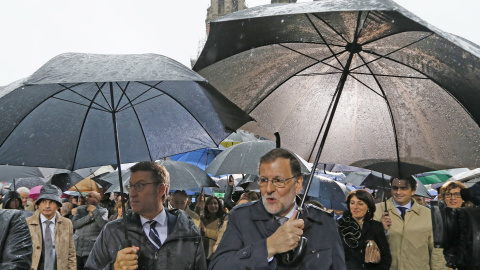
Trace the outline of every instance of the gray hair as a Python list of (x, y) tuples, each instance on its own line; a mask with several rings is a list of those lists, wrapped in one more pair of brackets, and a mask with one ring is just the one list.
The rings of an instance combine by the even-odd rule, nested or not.
[(24, 187), (21, 187), (16, 190), (18, 193), (30, 193), (30, 190), (28, 188)]

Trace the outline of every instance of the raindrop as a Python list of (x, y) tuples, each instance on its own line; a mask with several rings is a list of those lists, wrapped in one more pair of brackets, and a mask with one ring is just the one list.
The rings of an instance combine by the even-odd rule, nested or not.
[(284, 23), (284, 19), (283, 20), (282, 18), (281, 23)]
[(392, 23), (395, 23), (395, 20), (392, 20)]

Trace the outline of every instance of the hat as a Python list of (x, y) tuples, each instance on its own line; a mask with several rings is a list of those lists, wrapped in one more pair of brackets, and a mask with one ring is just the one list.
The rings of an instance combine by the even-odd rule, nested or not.
[(60, 197), (62, 193), (60, 189), (54, 185), (48, 184), (46, 184), (41, 188), (39, 196), (36, 202), (36, 204), (40, 204), (41, 200), (46, 199), (57, 202), (60, 206), (62, 205)]

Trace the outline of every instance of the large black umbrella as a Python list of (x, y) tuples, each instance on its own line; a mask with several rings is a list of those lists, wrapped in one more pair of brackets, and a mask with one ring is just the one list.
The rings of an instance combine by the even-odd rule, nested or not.
[(309, 161), (313, 161), (318, 149), (322, 147), (321, 161), (363, 167), (394, 176), (405, 176), (423, 172), (455, 167), (480, 167), (480, 105), (480, 47), (461, 38), (441, 31), (389, 0), (358, 0), (346, 1), (324, 0), (306, 3), (269, 5), (251, 8), (227, 15), (210, 23), (210, 33), (205, 46), (194, 68), (224, 94), (257, 120), (241, 128), (272, 139), (275, 131), (281, 132), (283, 145)]
[(0, 89), (0, 164), (52, 167), (72, 170), (95, 166), (152, 160), (205, 147), (215, 147), (232, 132), (252, 118), (222, 95), (201, 76), (177, 62), (167, 57), (153, 54), (129, 55), (101, 55), (74, 53), (66, 53), (53, 58), (31, 76)]

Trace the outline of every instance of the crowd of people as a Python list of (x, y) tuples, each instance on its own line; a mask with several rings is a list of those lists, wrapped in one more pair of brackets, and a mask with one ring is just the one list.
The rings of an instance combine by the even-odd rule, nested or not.
[[(131, 176), (126, 188), (129, 194), (124, 194), (127, 203), (122, 205), (122, 194), (101, 194), (91, 190), (86, 196), (61, 198), (62, 191), (50, 183), (43, 186), (37, 200), (28, 200), (29, 190), (25, 188), (7, 192), (3, 198), (0, 215), (0, 246), (0, 269), (208, 269), (365, 269), (447, 269), (441, 249), (434, 247), (430, 209), (414, 198), (417, 183), (413, 177), (391, 179), (391, 198), (377, 204), (369, 190), (360, 189), (351, 191), (345, 199), (347, 209), (343, 211), (328, 211), (317, 201), (307, 201), (302, 210), (298, 208), (304, 181), (298, 159), (288, 151), (278, 148), (264, 155), (259, 162), (259, 193), (252, 191), (242, 193), (236, 202), (232, 200), (233, 176), (229, 181), (224, 200), (213, 195), (206, 198), (203, 192), (192, 203), (192, 197), (182, 190), (176, 190), (169, 195), (170, 176), (166, 168), (154, 162), (140, 162), (130, 168)], [(469, 206), (461, 199), (460, 190), (466, 188), (461, 182), (447, 182), (441, 187), (438, 199), (444, 201), (448, 207), (455, 208)], [(295, 254), (290, 251), (301, 246), (304, 253)], [(124, 214), (123, 205), (127, 210)]]

